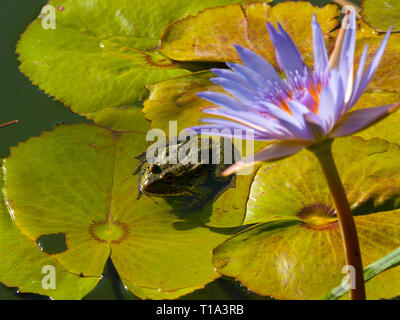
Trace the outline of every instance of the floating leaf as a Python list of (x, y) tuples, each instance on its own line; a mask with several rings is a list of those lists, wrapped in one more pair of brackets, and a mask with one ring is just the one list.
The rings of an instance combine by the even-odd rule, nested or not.
[(33, 83), (71, 108), (74, 112), (84, 115), (102, 125), (106, 125), (119, 130), (136, 129), (135, 121), (141, 102), (146, 95), (145, 85), (152, 84), (176, 76), (190, 73), (186, 66), (170, 60), (156, 50), (162, 30), (174, 21), (210, 6), (225, 5), (240, 0), (209, 0), (193, 2), (182, 0), (158, 0), (149, 2), (144, 5), (142, 1), (118, 1), (96, 0), (90, 1), (68, 0), (52, 0), (48, 3), (55, 8), (64, 8), (56, 11), (56, 29), (43, 29), (41, 16), (31, 24), (22, 36), (17, 48), (21, 63), (20, 69)]
[[(44, 235), (62, 233), (66, 235), (67, 251), (53, 255), (66, 270), (78, 275), (99, 277), (102, 273), (106, 260), (110, 256), (121, 278), (133, 292), (141, 292), (140, 297), (176, 297), (199, 288), (219, 277), (211, 263), (211, 250), (227, 238), (228, 234), (205, 228), (192, 217), (180, 220), (172, 213), (169, 204), (161, 198), (153, 199), (145, 196), (137, 200), (138, 186), (138, 175), (132, 175), (138, 163), (134, 157), (145, 149), (145, 133), (136, 131), (121, 133), (92, 125), (59, 126), (53, 132), (45, 132), (40, 138), (33, 138), (12, 149), (10, 158), (5, 160), (5, 183), (4, 190), (16, 227), (33, 241)], [(0, 233), (0, 244), (4, 241)]]
[[(100, 277), (81, 277), (77, 274), (66, 271), (55, 258), (42, 251), (36, 243), (27, 237), (18, 230), (12, 220), (3, 200), (1, 196), (0, 208), (0, 281), (6, 285), (12, 287), (18, 287), (19, 292), (34, 292), (39, 294), (51, 296), (54, 299), (81, 299), (92, 290), (100, 279)], [(41, 285), (43, 280), (45, 285), (50, 285), (49, 279), (50, 273), (54, 270), (55, 289)], [(0, 166), (0, 188), (3, 188), (3, 168)]]
[(208, 90), (215, 91), (224, 91), (221, 87), (212, 83), (208, 80), (214, 75), (211, 72), (205, 71), (183, 76), (164, 81), (152, 86), (149, 86), (150, 94), (148, 98), (144, 103), (143, 113), (146, 119), (151, 120), (151, 127), (160, 129), (167, 133), (169, 132), (169, 121), (176, 121), (178, 133), (188, 127), (199, 124), (199, 119), (204, 118), (205, 114), (200, 110), (203, 108), (212, 104), (200, 98), (195, 93)]
[(400, 31), (400, 5), (399, 1), (395, 0), (386, 0), (383, 2), (371, 0), (362, 0), (362, 6), (363, 10), (361, 11), (361, 15), (364, 20), (379, 31), (385, 32), (392, 26), (394, 29), (394, 31)]
[[(319, 299), (343, 279), (342, 269), (345, 265), (341, 233), (331, 198), (322, 173), (314, 156), (307, 150), (281, 161), (264, 165), (259, 169), (251, 188), (245, 223), (257, 223), (256, 225), (229, 239), (214, 250), (214, 264), (220, 273), (238, 279), (242, 284), (258, 294), (269, 295), (279, 299)], [(356, 220), (364, 264), (368, 265), (400, 246), (400, 210), (378, 212), (390, 202), (390, 208), (398, 208), (400, 197), (400, 165), (398, 161), (400, 149), (397, 145), (376, 139), (367, 142), (359, 138), (338, 139), (334, 144), (334, 155)], [(400, 292), (400, 273), (397, 267), (379, 275), (367, 283), (368, 298), (372, 299), (392, 297)]]
[(232, 45), (239, 44), (259, 54), (269, 61), (275, 61), (274, 47), (270, 41), (266, 28), (266, 21), (274, 24), (278, 22), (282, 25), (299, 47), (307, 62), (311, 62), (313, 56), (312, 47), (311, 17), (315, 12), (327, 39), (330, 37), (326, 34), (337, 26), (338, 9), (337, 5), (327, 5), (323, 8), (313, 7), (309, 2), (288, 2), (278, 4), (272, 7), (265, 3), (244, 4), (244, 9), (239, 5), (232, 5), (204, 10), (194, 17), (189, 17), (172, 24), (165, 32), (162, 38), (162, 46), (160, 51), (171, 59), (182, 61), (241, 61)]
[[(398, 128), (400, 121), (400, 112), (395, 112), (386, 118), (363, 131), (357, 133), (357, 136), (367, 139), (369, 139), (377, 137), (388, 141), (392, 143), (400, 144), (400, 132)], [(400, 98), (400, 92), (377, 91), (373, 92), (364, 93), (360, 100), (354, 108), (356, 109), (374, 107), (378, 106), (383, 105), (391, 104), (399, 102)]]
[[(400, 34), (391, 34), (387, 47), (376, 72), (368, 88), (371, 91), (378, 91), (382, 90), (400, 92)], [(355, 55), (356, 62), (360, 60), (364, 47), (367, 43), (369, 45), (367, 59), (367, 66), (369, 65), (373, 58), (383, 39), (383, 35), (370, 34), (370, 32), (366, 32), (365, 34), (361, 33), (360, 37), (357, 40), (357, 45)]]

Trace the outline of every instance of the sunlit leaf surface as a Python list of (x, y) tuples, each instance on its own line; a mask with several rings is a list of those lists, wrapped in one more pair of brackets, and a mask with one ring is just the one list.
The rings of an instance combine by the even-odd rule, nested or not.
[[(0, 282), (10, 287), (18, 287), (19, 292), (34, 292), (40, 294), (49, 296), (55, 299), (81, 299), (92, 290), (100, 279), (100, 277), (81, 277), (64, 269), (62, 265), (53, 257), (43, 252), (37, 244), (28, 237), (19, 231), (12, 220), (9, 212), (1, 196), (0, 209)], [(3, 167), (0, 167), (0, 187), (3, 188)], [(56, 288), (49, 287), (52, 283)]]
[(266, 22), (275, 24), (279, 22), (287, 31), (296, 43), (308, 63), (312, 62), (312, 43), (311, 22), (312, 14), (316, 14), (326, 38), (330, 38), (328, 34), (337, 25), (338, 7), (334, 5), (328, 5), (322, 8), (314, 7), (307, 2), (287, 2), (271, 7), (265, 3), (256, 3), (245, 5), (244, 9), (239, 5), (234, 5), (204, 10), (194, 17), (189, 17), (173, 24), (167, 29), (162, 38), (162, 46), (160, 51), (172, 59), (182, 61), (233, 61), (237, 62), (240, 60), (233, 46), (235, 44), (241, 45), (259, 54), (271, 62), (275, 60), (274, 50), (266, 29)]
[(17, 49), (21, 63), (20, 69), (33, 83), (71, 108), (74, 112), (84, 115), (100, 124), (120, 130), (137, 129), (136, 119), (140, 111), (140, 103), (147, 94), (145, 85), (153, 84), (171, 77), (190, 73), (186, 66), (172, 61), (158, 52), (157, 48), (162, 31), (173, 21), (195, 13), (204, 8), (238, 2), (234, 0), (210, 0), (190, 2), (183, 0), (160, 0), (145, 2), (137, 0), (131, 1), (122, 1), (94, 0), (89, 1), (71, 0), (53, 0), (48, 3), (56, 9), (56, 29), (46, 29), (42, 28), (42, 15), (32, 23), (21, 37)]
[(373, 0), (362, 0), (362, 8), (361, 15), (364, 20), (379, 31), (387, 31), (391, 25), (394, 29), (394, 31), (400, 31), (400, 2), (396, 0), (375, 1)]

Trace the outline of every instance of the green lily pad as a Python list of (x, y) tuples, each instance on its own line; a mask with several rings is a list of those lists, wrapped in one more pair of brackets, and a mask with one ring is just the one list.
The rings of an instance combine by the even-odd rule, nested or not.
[[(251, 188), (245, 223), (256, 225), (229, 239), (214, 250), (214, 265), (220, 273), (237, 279), (251, 290), (259, 294), (272, 296), (279, 299), (320, 299), (343, 279), (342, 269), (345, 264), (341, 234), (329, 192), (322, 173), (314, 156), (307, 150), (278, 162), (266, 164), (259, 169)], [(378, 139), (367, 141), (360, 138), (353, 137), (336, 140), (334, 144), (334, 154), (351, 206), (356, 218), (364, 264), (368, 265), (389, 253), (400, 246), (400, 210), (380, 211), (398, 208), (400, 197), (400, 165), (398, 161), (400, 154), (400, 147)], [(396, 267), (377, 276), (367, 283), (367, 294), (370, 299), (393, 297), (400, 292), (400, 269)]]
[[(380, 90), (389, 91), (400, 92), (400, 78), (399, 74), (400, 70), (400, 34), (391, 34), (387, 47), (376, 72), (368, 88), (369, 91), (382, 91)], [(355, 61), (358, 62), (361, 57), (364, 47), (367, 43), (369, 45), (367, 59), (367, 67), (374, 56), (382, 41), (384, 35), (377, 35), (376, 33), (372, 33), (368, 32), (361, 32), (356, 44)]]
[[(33, 292), (44, 295), (47, 295), (54, 299), (81, 299), (92, 290), (100, 279), (100, 277), (81, 277), (64, 269), (56, 259), (42, 251), (38, 245), (19, 231), (16, 227), (5, 204), (1, 196), (0, 209), (0, 282), (10, 287), (18, 287), (19, 292)], [(49, 277), (54, 270), (54, 282), (55, 288), (50, 288), (42, 285), (43, 281), (47, 286), (52, 283), (44, 277)], [(0, 167), (0, 188), (2, 188), (4, 180), (2, 167)]]
[[(378, 138), (386, 140), (392, 143), (400, 144), (400, 133), (398, 129), (400, 121), (400, 112), (396, 112), (372, 126), (362, 131), (355, 134), (365, 139)], [(374, 92), (370, 92), (364, 93), (359, 101), (354, 108), (355, 109), (374, 107), (383, 105), (392, 104), (400, 102), (400, 92), (376, 91)]]
[(132, 175), (138, 163), (134, 157), (145, 149), (145, 133), (140, 131), (118, 132), (92, 125), (81, 124), (69, 126), (60, 126), (50, 132), (43, 133), (41, 137), (33, 138), (11, 150), (11, 156), (4, 161), (5, 175), (4, 191), (16, 226), (23, 234), (33, 241), (44, 235), (62, 233), (66, 235), (67, 251), (52, 255), (67, 271), (79, 275), (98, 278), (102, 273), (106, 260), (110, 256), (123, 282), (141, 297), (175, 298), (182, 294), (186, 294), (202, 287), (220, 276), (211, 265), (211, 250), (230, 236), (225, 232), (220, 232), (203, 227), (193, 216), (180, 221), (171, 211), (170, 205), (161, 198), (154, 199), (147, 197), (136, 199), (138, 191), (138, 175)]
[(363, 10), (361, 11), (361, 15), (364, 20), (379, 31), (386, 32), (391, 25), (394, 31), (400, 31), (400, 3), (396, 0), (375, 1), (371, 0), (362, 0), (362, 6)]
[(270, 41), (266, 28), (266, 22), (279, 23), (285, 28), (296, 43), (303, 54), (306, 61), (311, 63), (313, 56), (312, 47), (311, 17), (315, 12), (325, 35), (337, 26), (338, 7), (334, 5), (327, 5), (323, 8), (313, 7), (309, 2), (285, 2), (272, 7), (265, 3), (254, 3), (244, 5), (244, 9), (239, 5), (232, 5), (204, 10), (196, 16), (183, 19), (171, 25), (165, 32), (161, 40), (161, 52), (172, 59), (180, 61), (232, 61), (237, 62), (241, 60), (232, 45), (237, 44), (241, 45), (258, 53), (270, 62), (275, 61), (274, 47)]
[(204, 118), (205, 114), (200, 110), (210, 105), (210, 103), (198, 97), (196, 93), (203, 91), (224, 91), (220, 86), (213, 84), (209, 79), (214, 75), (208, 71), (204, 71), (184, 76), (173, 78), (148, 87), (150, 91), (149, 97), (144, 103), (143, 111), (145, 118), (151, 121), (150, 128), (157, 128), (169, 133), (169, 121), (176, 121), (178, 133), (186, 128), (190, 126), (199, 125), (199, 118)]
[(186, 65), (174, 62), (158, 52), (157, 48), (162, 31), (173, 21), (208, 7), (223, 5), (240, 1), (230, 0), (209, 0), (190, 3), (184, 0), (176, 0), (172, 1), (160, 0), (144, 3), (140, 1), (114, 1), (98, 0), (90, 1), (68, 0), (52, 0), (48, 3), (56, 9), (56, 29), (43, 29), (41, 16), (31, 24), (22, 36), (17, 46), (17, 51), (21, 62), (20, 69), (33, 83), (71, 108), (74, 112), (84, 115), (102, 125), (106, 125), (114, 129), (127, 130), (136, 128), (135, 120), (140, 108), (140, 103), (145, 97), (147, 93), (145, 86), (176, 76), (190, 73)]

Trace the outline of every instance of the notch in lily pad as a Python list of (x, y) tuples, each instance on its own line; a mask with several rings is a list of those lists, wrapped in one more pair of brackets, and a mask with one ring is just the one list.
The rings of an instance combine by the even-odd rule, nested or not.
[(43, 251), (49, 254), (56, 254), (61, 253), (67, 250), (68, 249), (66, 241), (66, 237), (65, 233), (56, 233), (58, 234), (53, 234), (43, 235), (39, 237), (36, 241), (36, 242), (41, 249)]

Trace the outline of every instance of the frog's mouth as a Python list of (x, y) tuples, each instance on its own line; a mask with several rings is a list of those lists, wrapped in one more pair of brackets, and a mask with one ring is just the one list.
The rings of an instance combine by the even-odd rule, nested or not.
[(180, 190), (168, 190), (168, 193), (160, 192), (157, 190), (150, 190), (152, 191), (146, 190), (147, 191), (141, 190), (143, 191), (138, 191), (142, 194), (144, 194), (148, 196), (168, 197), (181, 197), (179, 196), (185, 197), (189, 197), (193, 195), (189, 192)]

